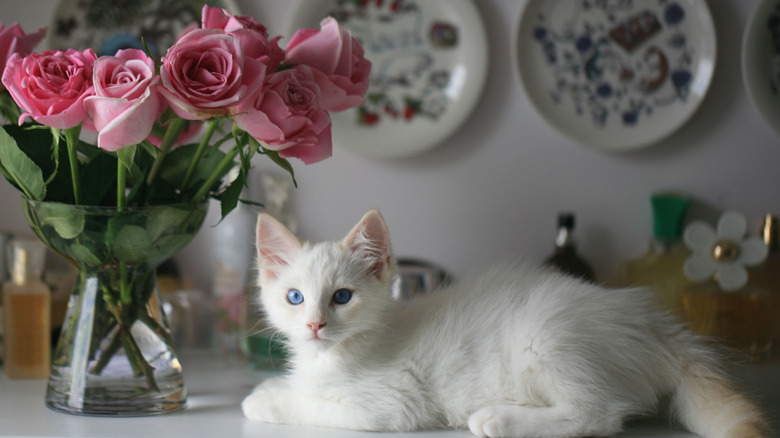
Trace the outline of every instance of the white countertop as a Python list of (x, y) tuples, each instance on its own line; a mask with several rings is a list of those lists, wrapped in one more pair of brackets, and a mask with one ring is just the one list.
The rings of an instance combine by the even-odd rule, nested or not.
[[(240, 402), (267, 373), (250, 370), (247, 365), (237, 360), (227, 360), (216, 354), (181, 355), (189, 394), (187, 407), (183, 411), (155, 416), (123, 418), (83, 417), (55, 412), (46, 408), (44, 402), (46, 380), (10, 380), (0, 373), (0, 437), (102, 437), (107, 438), (136, 437), (194, 438), (203, 437), (272, 437), (276, 438), (395, 437), (449, 438), (473, 436), (467, 431), (433, 431), (403, 434), (382, 434), (353, 432), (329, 429), (316, 429), (255, 423), (245, 419), (240, 409)], [(742, 366), (735, 369), (735, 374), (744, 385), (760, 396), (776, 424), (780, 424), (780, 361), (769, 363)], [(658, 418), (630, 423), (621, 437), (694, 437), (694, 435), (670, 428), (667, 420)]]

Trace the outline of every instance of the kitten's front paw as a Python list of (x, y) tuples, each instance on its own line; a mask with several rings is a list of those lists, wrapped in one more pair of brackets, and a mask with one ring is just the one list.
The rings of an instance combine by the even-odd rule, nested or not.
[(257, 390), (245, 398), (241, 405), (244, 415), (250, 420), (268, 423), (283, 423), (281, 412), (273, 401), (272, 394), (266, 391), (260, 390)]
[(468, 421), (468, 427), (473, 434), (480, 437), (495, 438), (506, 436), (509, 426), (507, 419), (497, 408), (488, 407), (479, 410), (475, 413), (471, 415)]

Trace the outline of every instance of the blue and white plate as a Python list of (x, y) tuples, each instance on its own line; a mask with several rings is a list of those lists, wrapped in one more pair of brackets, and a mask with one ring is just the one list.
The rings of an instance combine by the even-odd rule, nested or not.
[(658, 142), (680, 128), (699, 107), (711, 83), (716, 57), (716, 37), (710, 11), (703, 0), (528, 0), (522, 12), (515, 40), (514, 53), (521, 83), (527, 96), (541, 116), (556, 129), (572, 139), (605, 151), (620, 151), (640, 148)]
[(112, 55), (121, 49), (130, 48), (143, 49), (142, 38), (156, 59), (161, 58), (186, 27), (194, 24), (200, 27), (202, 6), (206, 4), (227, 9), (234, 14), (239, 14), (234, 0), (182, 0), (106, 1), (60, 0), (55, 9), (47, 35), (47, 45), (49, 49), (65, 50), (71, 48), (82, 50), (91, 48), (99, 55)]
[(332, 16), (361, 42), (367, 59), (373, 63), (366, 103), (355, 109), (332, 114), (334, 146), (348, 149), (368, 157), (388, 159), (406, 157), (421, 153), (438, 145), (462, 126), (478, 102), (486, 81), (488, 65), (488, 44), (485, 29), (479, 13), (471, 0), (302, 0), (292, 18), (288, 34), (300, 28), (318, 28), (323, 17)]
[(746, 28), (742, 44), (742, 71), (746, 89), (751, 102), (768, 126), (776, 133), (780, 135), (780, 0), (764, 0), (757, 5)]

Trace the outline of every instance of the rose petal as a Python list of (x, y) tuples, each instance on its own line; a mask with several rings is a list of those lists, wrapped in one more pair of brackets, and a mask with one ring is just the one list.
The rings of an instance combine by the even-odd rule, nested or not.
[(160, 105), (158, 95), (147, 88), (146, 94), (143, 98), (130, 101), (122, 99), (98, 97), (94, 96), (85, 99), (84, 105), (92, 116), (98, 135), (98, 147), (110, 151), (115, 151), (129, 145), (136, 144), (144, 140), (149, 134), (157, 117)]
[(301, 62), (320, 70), (329, 75), (336, 72), (342, 53), (351, 43), (349, 32), (340, 27), (335, 19), (328, 17), (321, 21), (321, 30), (302, 29), (295, 33), (288, 44), (286, 57), (289, 62), (296, 63)]
[(309, 147), (293, 146), (280, 151), (280, 155), (284, 158), (298, 158), (307, 165), (321, 161), (332, 156), (332, 134), (330, 129), (325, 130), (319, 138), (319, 143)]

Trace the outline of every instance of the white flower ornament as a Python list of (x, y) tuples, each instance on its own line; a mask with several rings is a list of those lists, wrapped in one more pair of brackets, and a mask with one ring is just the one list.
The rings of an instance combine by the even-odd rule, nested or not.
[(739, 290), (747, 283), (748, 275), (745, 266), (755, 266), (761, 264), (768, 255), (768, 249), (766, 245), (760, 238), (753, 236), (746, 236), (747, 230), (747, 220), (740, 212), (728, 211), (720, 217), (716, 231), (708, 224), (701, 221), (693, 221), (684, 231), (683, 239), (686, 245), (693, 253), (686, 261), (683, 267), (686, 277), (693, 282), (699, 282), (714, 278), (722, 290), (727, 292)]

